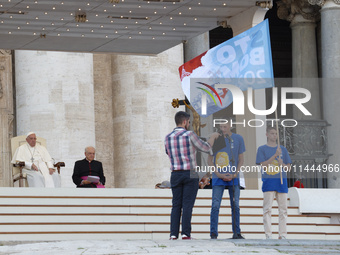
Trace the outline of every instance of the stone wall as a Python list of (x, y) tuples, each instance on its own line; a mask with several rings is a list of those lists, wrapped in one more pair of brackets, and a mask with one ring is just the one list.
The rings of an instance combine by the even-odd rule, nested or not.
[(45, 138), (47, 142), (46, 146), (51, 156), (57, 161), (65, 161), (66, 167), (61, 169), (62, 187), (75, 187), (71, 178), (75, 161), (84, 158), (84, 148), (90, 145), (95, 146), (94, 102), (93, 81), (93, 54), (85, 53), (53, 52), (43, 51), (15, 51), (15, 64), (17, 115), (17, 135), (24, 135), (31, 131), (36, 132), (37, 136)]

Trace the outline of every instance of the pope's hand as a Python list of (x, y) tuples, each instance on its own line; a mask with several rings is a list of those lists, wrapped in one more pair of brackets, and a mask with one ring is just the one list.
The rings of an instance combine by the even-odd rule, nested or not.
[(49, 172), (51, 176), (55, 171), (55, 169), (51, 168), (49, 168)]
[(32, 168), (31, 166), (32, 170), (37, 171), (39, 170), (37, 166), (34, 164), (32, 164)]

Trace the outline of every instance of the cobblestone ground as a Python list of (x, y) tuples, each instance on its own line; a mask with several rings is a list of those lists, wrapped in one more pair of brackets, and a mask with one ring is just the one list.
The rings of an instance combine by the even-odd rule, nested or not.
[(56, 254), (71, 255), (101, 255), (118, 254), (125, 255), (134, 254), (165, 255), (169, 254), (174, 255), (195, 255), (212, 254), (216, 255), (223, 254), (231, 254), (235, 255), (244, 254), (266, 254), (270, 255), (281, 254), (292, 254), (296, 255), (315, 254), (340, 254), (340, 241), (295, 240), (229, 240), (175, 240), (177, 241), (163, 240), (159, 241), (155, 240), (81, 240), (67, 241), (45, 242), (0, 242), (0, 254), (3, 255), (52, 255)]

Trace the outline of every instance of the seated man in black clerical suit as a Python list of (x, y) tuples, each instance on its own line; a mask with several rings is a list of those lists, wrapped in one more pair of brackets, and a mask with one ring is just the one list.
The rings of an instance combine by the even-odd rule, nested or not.
[(79, 188), (105, 188), (105, 177), (103, 171), (102, 163), (98, 161), (94, 160), (95, 156), (95, 148), (90, 146), (85, 148), (85, 159), (81, 160), (75, 162), (74, 171), (72, 177), (73, 181), (77, 186)]

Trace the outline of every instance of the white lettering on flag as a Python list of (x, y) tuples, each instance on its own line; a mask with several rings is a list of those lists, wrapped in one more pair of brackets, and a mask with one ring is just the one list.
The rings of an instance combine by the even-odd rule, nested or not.
[[(249, 88), (256, 89), (274, 87), (273, 76), (273, 72), (268, 21), (267, 19), (256, 26), (221, 44), (182, 65), (179, 69), (182, 85), (182, 89), (190, 103), (199, 114), (205, 117), (226, 107), (232, 102), (234, 96), (228, 88), (218, 88), (217, 84), (230, 84), (237, 87), (243, 91)], [(211, 92), (212, 88), (216, 93)]]

